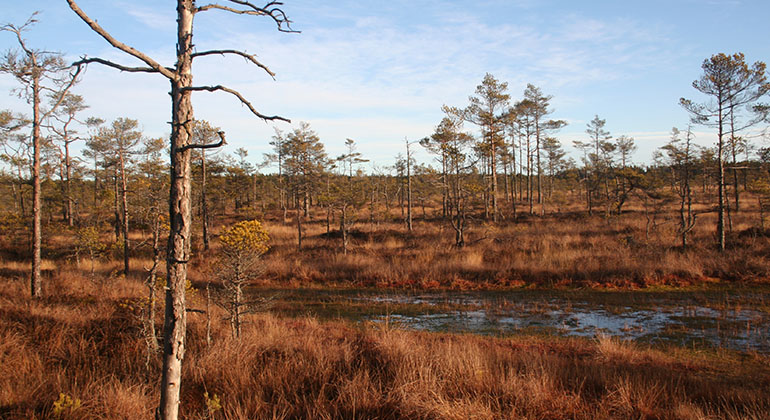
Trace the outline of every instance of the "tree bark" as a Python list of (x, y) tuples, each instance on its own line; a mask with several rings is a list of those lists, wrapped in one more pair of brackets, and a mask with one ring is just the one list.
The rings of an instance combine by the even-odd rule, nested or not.
[(723, 129), (723, 110), (721, 104), (721, 96), (716, 99), (720, 105), (718, 112), (718, 190), (718, 215), (717, 232), (720, 252), (725, 250), (725, 179)]
[(32, 209), (33, 216), (32, 237), (32, 256), (31, 279), (30, 285), (32, 297), (38, 298), (42, 296), (41, 259), (42, 236), (41, 227), (41, 194), (40, 171), (40, 139), (41, 135), (40, 130), (41, 121), (40, 110), (40, 82), (39, 75), (36, 71), (33, 83), (33, 134), (32, 138), (33, 148), (32, 181), (33, 186)]
[(190, 209), (191, 184), (190, 149), (185, 148), (190, 142), (191, 125), (194, 120), (190, 91), (183, 89), (192, 86), (192, 57), (193, 0), (178, 0), (177, 5), (177, 59), (176, 78), (171, 80), (172, 112), (172, 128), (170, 152), (170, 185), (169, 216), (170, 228), (167, 250), (167, 277), (168, 281), (165, 300), (164, 341), (164, 349), (159, 416), (162, 420), (178, 420), (182, 369), (182, 363), (185, 348), (186, 318), (185, 286), (187, 279), (187, 265), (190, 255), (191, 207)]
[(410, 146), (408, 140), (406, 141), (407, 155), (406, 163), (407, 175), (407, 228), (410, 233), (413, 229), (412, 220), (412, 190), (411, 167), (411, 155)]
[(493, 221), (496, 223), (499, 219), (499, 215), (497, 197), (498, 188), (497, 177), (496, 147), (495, 142), (494, 132), (492, 132), (492, 127), (490, 127), (490, 142), (491, 154), (490, 169), (492, 181), (492, 203)]
[(208, 208), (206, 192), (207, 176), (205, 149), (201, 149), (201, 164), (202, 170), (201, 193), (202, 221), (202, 231), (204, 250), (208, 251), (210, 247), (209, 240), (209, 231), (208, 220), (209, 222)]
[(68, 226), (72, 227), (74, 223), (73, 218), (73, 203), (71, 185), (71, 159), (69, 151), (69, 142), (65, 139), (64, 149), (65, 151), (64, 161), (65, 171), (65, 181), (64, 179), (65, 187), (66, 213), (66, 219)]
[(124, 155), (125, 151), (120, 148), (119, 159), (121, 184), (122, 216), (123, 253), (124, 261), (124, 275), (129, 276), (130, 253), (129, 248), (129, 218), (127, 194), (127, 182), (125, 170), (125, 162)]
[(115, 242), (119, 241), (121, 234), (121, 230), (122, 222), (121, 224), (120, 199), (120, 191), (118, 183), (119, 177), (117, 165), (114, 169), (113, 178), (114, 207), (114, 225), (113, 227), (115, 235)]

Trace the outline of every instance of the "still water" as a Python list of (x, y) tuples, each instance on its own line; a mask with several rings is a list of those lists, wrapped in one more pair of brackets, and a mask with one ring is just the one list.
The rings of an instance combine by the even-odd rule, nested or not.
[(423, 292), (367, 290), (274, 290), (261, 292), (275, 297), (274, 311), (295, 316), (309, 315), (323, 318), (342, 318), (360, 322), (369, 322), (407, 329), (502, 336), (524, 334), (591, 337), (604, 334), (651, 344), (672, 344), (700, 348), (724, 348), (770, 354), (770, 289), (746, 289), (646, 292), (640, 291), (555, 291), (539, 290), (464, 292), (447, 291)]

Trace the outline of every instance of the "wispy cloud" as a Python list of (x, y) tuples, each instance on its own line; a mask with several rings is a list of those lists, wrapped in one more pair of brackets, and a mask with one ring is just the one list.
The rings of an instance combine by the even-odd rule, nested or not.
[(164, 31), (173, 31), (175, 28), (175, 15), (172, 9), (168, 7), (160, 8), (150, 7), (134, 2), (130, 3), (122, 2), (117, 2), (116, 5), (127, 14), (137, 20), (144, 25), (155, 30)]

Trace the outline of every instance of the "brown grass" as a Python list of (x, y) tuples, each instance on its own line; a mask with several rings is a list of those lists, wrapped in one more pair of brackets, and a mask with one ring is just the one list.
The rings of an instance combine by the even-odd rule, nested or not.
[[(648, 224), (642, 203), (631, 201), (622, 215), (605, 218), (601, 212), (590, 217), (583, 211), (547, 214), (543, 217), (523, 215), (514, 222), (510, 218), (495, 225), (476, 218), (467, 234), (467, 246), (461, 250), (453, 247), (454, 233), (448, 223), (437, 219), (416, 219), (414, 232), (408, 233), (395, 212), (391, 221), (372, 225), (363, 221), (353, 227), (350, 251), (343, 256), (334, 224), (330, 235), (326, 233), (324, 214), (317, 213), (307, 221), (302, 252), (296, 249), (296, 229), (291, 223), (281, 224), (277, 214), (268, 214), (267, 229), (271, 233), (273, 249), (264, 257), (267, 266), (266, 277), (275, 285), (306, 285), (310, 283), (389, 287), (495, 288), (527, 285), (632, 288), (662, 285), (681, 286), (714, 282), (767, 282), (770, 278), (770, 231), (758, 229), (759, 216), (753, 200), (746, 198), (741, 212), (732, 216), (732, 231), (728, 235), (728, 248), (724, 253), (716, 250), (715, 213), (701, 214), (689, 240), (690, 246), (685, 252), (681, 249), (676, 229), (676, 214), (672, 204)], [(365, 221), (367, 214), (365, 210), (358, 216)]]
[[(498, 339), (473, 336), (409, 332), (380, 326), (357, 326), (339, 322), (321, 323), (314, 319), (282, 319), (265, 313), (252, 318), (239, 341), (229, 338), (229, 332), (216, 313), (214, 344), (209, 350), (205, 347), (203, 315), (190, 314), (182, 399), (183, 419), (578, 419), (766, 419), (770, 408), (767, 386), (770, 381), (770, 365), (765, 357), (745, 355), (702, 355), (674, 349), (665, 353), (605, 337), (593, 340), (528, 338)], [(125, 303), (140, 300), (144, 290), (139, 280), (118, 278), (107, 284), (88, 280), (86, 271), (63, 265), (50, 277), (46, 297), (36, 301), (27, 297), (26, 279), (1, 278), (0, 293), (0, 419), (150, 419), (156, 404), (160, 362), (156, 356), (147, 370), (144, 364), (144, 349), (135, 312)], [(53, 404), (61, 393), (82, 403), (56, 413)], [(222, 409), (208, 413), (205, 394), (219, 397)], [(456, 263), (477, 264), (478, 257), (471, 253)], [(193, 297), (190, 306), (200, 307), (202, 303)]]

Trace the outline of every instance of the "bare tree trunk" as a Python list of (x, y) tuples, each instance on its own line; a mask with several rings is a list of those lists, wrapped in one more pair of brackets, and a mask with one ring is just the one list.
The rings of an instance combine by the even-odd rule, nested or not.
[(148, 290), (148, 304), (145, 322), (145, 339), (147, 343), (147, 352), (146, 367), (148, 371), (152, 355), (156, 355), (159, 350), (154, 320), (155, 319), (156, 301), (155, 289), (157, 278), (157, 273), (160, 261), (160, 211), (155, 216), (153, 223), (153, 264), (150, 270), (146, 283)]
[(208, 350), (211, 346), (212, 341), (211, 334), (211, 302), (210, 285), (210, 281), (207, 281), (206, 286), (206, 345)]
[(68, 143), (65, 138), (64, 150), (65, 149), (64, 163), (65, 167), (65, 181), (64, 179), (65, 187), (66, 211), (66, 219), (68, 226), (72, 227), (74, 223), (73, 218), (73, 203), (71, 183), (71, 159), (69, 151), (69, 142)]
[(491, 155), (490, 168), (492, 180), (492, 203), (493, 221), (498, 223), (499, 219), (499, 215), (497, 197), (498, 188), (497, 177), (496, 144), (495, 146), (494, 141), (494, 134), (490, 132), (490, 141)]
[(42, 296), (41, 260), (42, 235), (41, 228), (41, 194), (40, 171), (40, 139), (41, 135), (40, 130), (40, 93), (39, 76), (36, 72), (33, 82), (33, 134), (32, 138), (33, 148), (32, 179), (33, 190), (32, 203), (32, 214), (33, 218), (32, 235), (32, 248), (31, 287), (31, 293), (32, 297), (38, 298)]
[(407, 224), (407, 228), (410, 233), (413, 229), (412, 220), (412, 191), (411, 168), (411, 156), (410, 145), (407, 139), (406, 144), (407, 154), (406, 158), (407, 180), (407, 216), (406, 220)]
[(125, 276), (129, 276), (129, 263), (130, 259), (129, 242), (129, 219), (127, 193), (127, 183), (125, 169), (124, 153), (122, 150), (119, 154), (119, 158), (121, 185), (121, 189), (122, 209), (123, 213), (122, 217), (123, 243), (124, 271)]
[(442, 147), (442, 180), (441, 184), (442, 190), (442, 217), (447, 219), (448, 213), (448, 189), (446, 153)]
[(481, 166), (483, 169), (482, 174), (482, 179), (484, 186), (484, 188), (482, 192), (482, 196), (484, 204), (484, 219), (488, 221), (490, 214), (490, 196), (489, 192), (491, 188), (491, 180), (489, 172), (489, 162), (486, 156), (482, 154), (481, 161)]
[(252, 204), (252, 208), (255, 210), (259, 209), (258, 208), (257, 191), (257, 183), (258, 179), (257, 177), (257, 173), (255, 172), (252, 176), (252, 197), (253, 199)]
[[(186, 319), (185, 287), (187, 279), (187, 264), (190, 258), (191, 208), (191, 174), (190, 157), (192, 148), (190, 136), (194, 119), (191, 95), (192, 91), (224, 91), (235, 95), (257, 116), (265, 120), (287, 120), (280, 117), (262, 115), (237, 92), (222, 86), (192, 86), (193, 34), (193, 17), (196, 12), (219, 8), (239, 14), (268, 15), (280, 26), (289, 24), (282, 11), (275, 7), (276, 3), (270, 3), (269, 9), (254, 13), (254, 5), (247, 1), (233, 1), (246, 9), (240, 10), (215, 4), (196, 7), (194, 0), (177, 0), (177, 26), (176, 65), (172, 67), (163, 66), (145, 54), (116, 40), (78, 7), (74, 0), (66, 0), (69, 6), (80, 18), (114, 47), (144, 62), (149, 67), (129, 68), (106, 60), (85, 58), (77, 64), (96, 62), (131, 72), (159, 73), (171, 82), (172, 112), (170, 150), (170, 176), (169, 213), (170, 229), (167, 248), (167, 279), (163, 348), (163, 361), (160, 402), (157, 417), (161, 420), (177, 420), (179, 416), (180, 390), (185, 343)], [(205, 55), (214, 53), (210, 51), (199, 53)]]
[(299, 203), (297, 203), (296, 210), (296, 222), (297, 230), (298, 250), (301, 250), (302, 246), (302, 232), (301, 217), (302, 217), (301, 213), (301, 209), (299, 205)]
[(734, 108), (730, 106), (730, 140), (732, 160), (733, 184), (733, 189), (735, 208), (734, 206), (735, 213), (740, 213), (740, 204), (739, 181), (737, 165), (737, 142), (738, 140), (735, 136), (735, 121)]
[(235, 306), (233, 315), (233, 329), (235, 338), (240, 338), (241, 332), (241, 312), (243, 296), (242, 290), (241, 281), (238, 281), (235, 286), (235, 293), (234, 306)]
[[(541, 159), (540, 152), (541, 132), (540, 134), (539, 118), (535, 119), (536, 135), (536, 143), (535, 152), (536, 156), (537, 184), (537, 200), (538, 204), (543, 204), (542, 193)], [(541, 210), (541, 216), (542, 214), (542, 208)]]
[(174, 420), (178, 419), (182, 373), (182, 363), (185, 347), (186, 317), (185, 287), (187, 279), (187, 264), (190, 258), (191, 207), (190, 205), (191, 185), (190, 149), (185, 148), (190, 142), (191, 125), (194, 118), (190, 91), (184, 89), (192, 86), (192, 33), (194, 0), (179, 0), (177, 4), (177, 77), (171, 80), (172, 112), (172, 129), (170, 153), (171, 167), (169, 210), (170, 228), (167, 253), (167, 270), (168, 286), (166, 290), (166, 305), (164, 327), (164, 352), (159, 412), (161, 420)]
[(118, 182), (119, 177), (118, 173), (118, 169), (119, 168), (115, 167), (113, 177), (114, 208), (113, 210), (114, 214), (114, 224), (115, 242), (119, 241), (121, 233), (121, 221), (120, 206), (119, 202), (120, 198), (120, 192)]
[(508, 165), (508, 163), (507, 162), (503, 162), (502, 166), (503, 170), (504, 180), (503, 184), (504, 186), (504, 198), (506, 202), (510, 202), (509, 187)]
[(202, 231), (204, 250), (207, 251), (210, 249), (209, 236), (209, 225), (208, 227), (209, 219), (208, 208), (206, 191), (207, 179), (207, 173), (206, 162), (205, 149), (201, 149), (201, 165), (202, 169), (201, 192), (202, 224)]
[(346, 218), (346, 214), (347, 206), (343, 204), (340, 210), (340, 225), (341, 237), (342, 241), (343, 255), (347, 255), (348, 238), (347, 233), (347, 229), (348, 227)]
[(529, 215), (533, 214), (533, 196), (532, 163), (532, 157), (530, 137), (531, 136), (527, 135), (527, 144), (526, 148), (527, 160), (527, 197), (529, 209)]
[(720, 105), (718, 119), (718, 151), (717, 155), (718, 163), (718, 214), (717, 233), (720, 251), (725, 251), (725, 177), (723, 130), (723, 120), (722, 109)]

